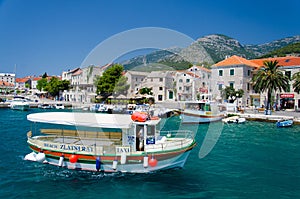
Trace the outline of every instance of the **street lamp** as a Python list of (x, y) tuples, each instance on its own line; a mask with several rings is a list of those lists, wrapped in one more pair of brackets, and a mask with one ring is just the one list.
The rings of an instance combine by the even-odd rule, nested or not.
[(238, 103), (239, 93), (236, 93), (237, 106), (237, 112), (239, 110), (238, 105), (239, 101)]

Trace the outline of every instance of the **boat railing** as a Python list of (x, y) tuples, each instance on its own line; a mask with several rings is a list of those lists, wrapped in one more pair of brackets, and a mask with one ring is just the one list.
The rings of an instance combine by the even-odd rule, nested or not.
[(145, 152), (149, 153), (150, 152), (154, 152), (159, 150), (162, 151), (176, 150), (181, 148), (185, 148), (191, 145), (194, 141), (194, 136), (192, 131), (184, 130), (175, 130), (171, 131), (161, 131), (160, 133), (159, 140), (158, 138), (155, 142), (155, 144), (152, 144), (146, 145), (145, 150)]
[(160, 131), (160, 135), (162, 136), (166, 136), (168, 138), (174, 137), (179, 138), (190, 138), (190, 139), (194, 138), (194, 133), (192, 131), (186, 130), (172, 130), (168, 131)]

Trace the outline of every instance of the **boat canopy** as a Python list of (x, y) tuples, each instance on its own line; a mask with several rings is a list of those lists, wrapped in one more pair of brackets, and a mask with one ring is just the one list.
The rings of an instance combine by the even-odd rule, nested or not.
[(132, 124), (131, 116), (130, 115), (122, 114), (107, 114), (91, 113), (69, 112), (47, 112), (43, 113), (39, 113), (29, 114), (27, 117), (28, 120), (34, 122), (44, 123), (57, 124), (65, 125), (80, 126), (90, 127), (111, 128), (130, 128)]

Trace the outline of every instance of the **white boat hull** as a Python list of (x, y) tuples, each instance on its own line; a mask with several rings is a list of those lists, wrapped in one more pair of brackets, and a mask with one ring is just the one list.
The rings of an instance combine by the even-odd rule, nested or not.
[[(113, 167), (113, 163), (107, 163), (101, 164), (100, 170), (98, 171), (107, 172), (112, 172), (133, 173), (147, 173), (159, 170), (162, 170), (176, 168), (182, 168), (184, 165), (190, 153), (190, 150), (172, 158), (164, 160), (158, 161), (156, 166), (152, 167), (149, 165), (145, 168), (143, 161), (133, 164), (121, 164), (119, 161), (115, 170)], [(84, 163), (79, 162), (75, 163), (72, 163), (66, 160), (65, 162), (64, 160), (62, 167), (68, 168), (69, 169), (82, 170), (93, 171), (97, 171), (96, 166), (96, 164)], [(59, 160), (57, 159), (51, 158), (47, 158), (44, 162), (55, 166), (59, 166)], [(31, 159), (31, 161), (35, 161), (33, 160)]]
[(10, 106), (11, 109), (16, 110), (20, 110), (24, 111), (29, 109), (30, 107), (28, 103), (12, 103)]
[(221, 113), (220, 115), (211, 114), (211, 112), (198, 111), (184, 111), (182, 115), (181, 114), (182, 123), (207, 123), (219, 121), (224, 117)]

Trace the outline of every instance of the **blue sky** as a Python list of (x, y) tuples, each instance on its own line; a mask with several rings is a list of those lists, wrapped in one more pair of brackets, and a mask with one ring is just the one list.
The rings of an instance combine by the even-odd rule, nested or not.
[(298, 12), (300, 5), (298, 0), (273, 1), (253, 0), (249, 1), (225, 0), (204, 1), (200, 0), (111, 0), (12, 0), (0, 0), (0, 72), (14, 72), (16, 67), (17, 78), (27, 75), (40, 75), (46, 72), (51, 75), (60, 75), (62, 71), (79, 67), (89, 53), (100, 43), (116, 34), (135, 28), (150, 27), (166, 28), (180, 32), (194, 39), (207, 35), (217, 33), (226, 35), (236, 39), (243, 44), (260, 44), (290, 36), (300, 35), (300, 18)]

